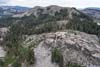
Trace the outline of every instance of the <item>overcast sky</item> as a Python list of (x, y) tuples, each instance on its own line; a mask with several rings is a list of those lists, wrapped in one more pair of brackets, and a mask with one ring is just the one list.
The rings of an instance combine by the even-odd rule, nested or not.
[(42, 6), (55, 5), (63, 6), (68, 7), (75, 7), (79, 8), (92, 7), (100, 7), (100, 0), (0, 0), (0, 6), (4, 5), (13, 6), (17, 6), (15, 5), (20, 6), (24, 6), (31, 7), (38, 6)]

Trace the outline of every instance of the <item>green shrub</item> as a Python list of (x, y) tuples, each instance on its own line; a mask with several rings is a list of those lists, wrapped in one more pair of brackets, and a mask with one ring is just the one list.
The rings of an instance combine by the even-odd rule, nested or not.
[(31, 48), (28, 52), (28, 56), (27, 60), (29, 63), (30, 64), (34, 64), (35, 61), (34, 52)]
[(67, 63), (69, 64), (65, 67), (82, 67), (82, 66), (76, 63)]
[(19, 61), (15, 61), (12, 65), (12, 67), (21, 67), (21, 63)]
[(60, 51), (56, 48), (52, 51), (52, 55), (51, 59), (52, 57), (52, 62), (55, 63), (59, 64), (59, 67), (63, 67), (63, 56)]
[(33, 50), (29, 48), (24, 48), (24, 47), (20, 49), (20, 55), (19, 53), (20, 58), (19, 58), (21, 62), (22, 60), (22, 62), (26, 61), (30, 64), (34, 64), (35, 59), (34, 55), (34, 51)]
[(0, 59), (0, 67), (2, 67), (4, 63), (2, 59)]

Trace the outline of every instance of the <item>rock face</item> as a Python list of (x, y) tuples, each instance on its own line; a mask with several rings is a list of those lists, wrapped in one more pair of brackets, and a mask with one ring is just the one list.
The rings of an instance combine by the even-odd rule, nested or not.
[[(4, 27), (5, 28), (0, 28), (0, 43), (1, 43), (6, 35), (6, 34), (8, 30), (8, 28)], [(6, 51), (5, 52), (2, 46), (0, 46), (0, 59), (4, 58), (5, 57)]]
[(51, 54), (50, 49), (44, 47), (43, 44), (45, 42), (40, 42), (42, 43), (38, 45), (37, 48), (34, 49), (36, 61), (35, 67), (59, 67), (55, 64), (52, 64), (51, 59)]
[[(46, 33), (39, 35), (33, 35), (28, 37), (25, 42), (27, 42), (26, 44), (28, 45), (33, 43), (34, 42), (38, 42), (38, 44), (34, 50), (36, 59), (36, 66), (34, 67), (55, 67), (54, 64), (52, 64), (50, 60), (51, 52), (54, 48), (57, 48), (61, 50), (64, 60), (64, 67), (65, 67), (65, 65), (69, 62), (77, 63), (83, 65), (83, 66), (94, 65), (100, 65), (100, 45), (98, 37), (95, 35), (90, 35), (82, 32), (74, 31), (67, 31), (65, 32)], [(57, 67), (57, 65), (55, 66)], [(48, 64), (50, 65), (47, 65)]]
[(0, 58), (1, 60), (4, 56), (5, 57), (6, 52), (4, 51), (3, 47), (0, 46)]

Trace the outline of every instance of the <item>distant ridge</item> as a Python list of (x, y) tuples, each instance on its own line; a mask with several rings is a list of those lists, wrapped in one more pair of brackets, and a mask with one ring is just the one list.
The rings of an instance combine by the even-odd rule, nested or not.
[(3, 17), (1, 16), (5, 17), (10, 16), (17, 14), (20, 14), (31, 9), (31, 8), (19, 6), (0, 6), (0, 16)]
[(87, 8), (86, 8), (82, 10), (81, 11), (86, 14), (98, 19), (100, 19), (100, 8), (98, 7), (89, 7)]

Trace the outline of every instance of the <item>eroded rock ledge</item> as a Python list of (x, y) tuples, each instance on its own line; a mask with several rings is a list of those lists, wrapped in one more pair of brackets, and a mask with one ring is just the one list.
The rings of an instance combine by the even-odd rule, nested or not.
[[(38, 43), (38, 46), (36, 46), (37, 49), (39, 45), (43, 45), (41, 47), (45, 48), (43, 49), (49, 49), (46, 51), (50, 53), (53, 50), (51, 49), (57, 48), (61, 50), (64, 58), (64, 67), (69, 61), (71, 62), (80, 64), (85, 66), (92, 65), (100, 65), (100, 45), (98, 37), (96, 35), (92, 35), (81, 32), (75, 31), (68, 31), (62, 32), (63, 31), (59, 32), (46, 33), (38, 35), (34, 35), (28, 36), (26, 40), (23, 42), (26, 43), (26, 46), (30, 46), (29, 45), (34, 43), (32, 42)], [(47, 57), (49, 56), (49, 54), (46, 56), (44, 57)], [(42, 51), (41, 49), (40, 51)]]

